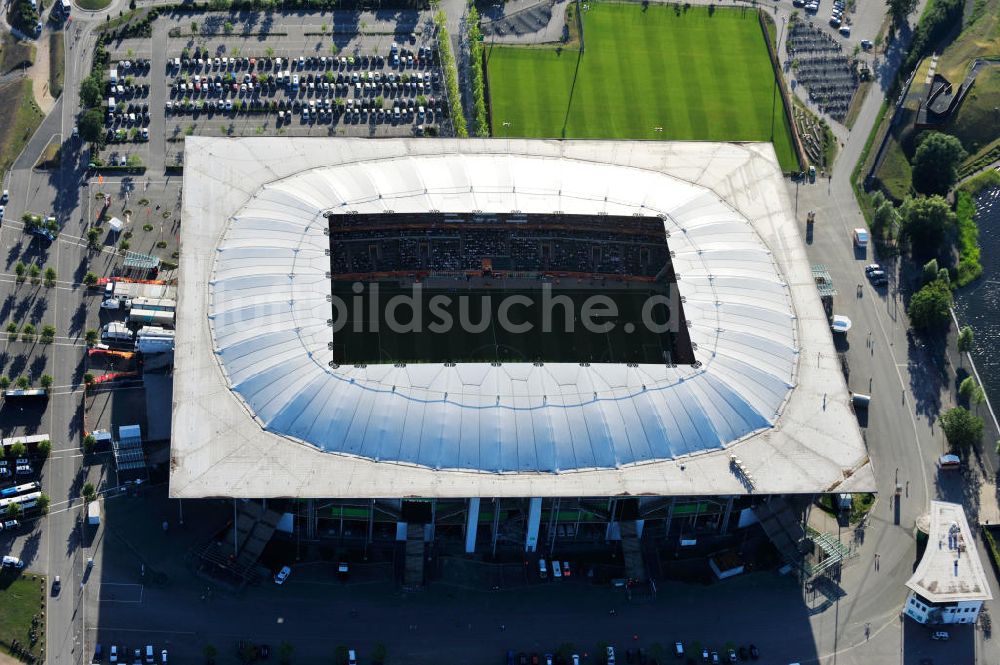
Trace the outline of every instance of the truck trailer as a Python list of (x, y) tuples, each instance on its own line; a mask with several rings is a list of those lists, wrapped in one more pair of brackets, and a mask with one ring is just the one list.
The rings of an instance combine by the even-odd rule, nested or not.
[(127, 321), (131, 325), (139, 324), (143, 325), (150, 324), (172, 328), (174, 324), (174, 311), (152, 310), (144, 309), (136, 307), (133, 300), (133, 306), (129, 313)]

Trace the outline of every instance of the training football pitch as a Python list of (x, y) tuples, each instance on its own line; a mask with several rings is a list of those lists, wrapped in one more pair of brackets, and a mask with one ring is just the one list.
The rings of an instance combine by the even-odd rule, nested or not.
[(624, 5), (591, 3), (584, 13), (585, 53), (576, 48), (486, 46), (493, 136), (627, 139), (772, 141), (783, 171), (798, 170), (787, 118), (774, 88), (774, 73), (755, 11), (727, 8), (690, 7), (686, 10), (672, 5)]

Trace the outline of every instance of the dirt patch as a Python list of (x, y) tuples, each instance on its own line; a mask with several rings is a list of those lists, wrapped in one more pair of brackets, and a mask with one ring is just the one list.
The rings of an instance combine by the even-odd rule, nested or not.
[(33, 84), (35, 100), (44, 115), (48, 115), (55, 103), (55, 99), (50, 92), (50, 48), (42, 48), (37, 50), (34, 65), (28, 69), (28, 74)]

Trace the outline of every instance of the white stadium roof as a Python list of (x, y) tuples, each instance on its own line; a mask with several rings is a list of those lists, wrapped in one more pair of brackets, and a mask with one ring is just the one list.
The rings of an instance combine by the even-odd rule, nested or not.
[[(171, 496), (298, 496), (329, 497), (739, 494), (869, 490), (875, 485), (818, 296), (770, 145), (697, 143), (312, 139), (188, 139), (186, 144), (180, 292), (176, 351)], [(327, 213), (472, 211), (663, 216), (698, 365), (690, 366), (552, 363), (360, 365), (332, 366)], [(730, 455), (738, 455), (743, 471), (734, 471)]]

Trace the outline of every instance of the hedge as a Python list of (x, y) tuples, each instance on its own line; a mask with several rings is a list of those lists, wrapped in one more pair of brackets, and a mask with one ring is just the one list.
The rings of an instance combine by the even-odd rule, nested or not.
[(459, 92), (457, 68), (451, 46), (450, 38), (446, 25), (446, 17), (443, 11), (439, 11), (434, 18), (438, 31), (438, 41), (441, 63), (445, 76), (445, 80), (448, 93), (449, 108), (456, 136), (460, 138), (468, 138), (468, 133), (465, 118), (461, 105), (461, 97)]
[(485, 85), (483, 53), (484, 49), (481, 31), (479, 25), (479, 15), (474, 7), (470, 7), (467, 20), (470, 55), (470, 63), (473, 103), (474, 132), (477, 137), (489, 137), (489, 132), (485, 96)]

